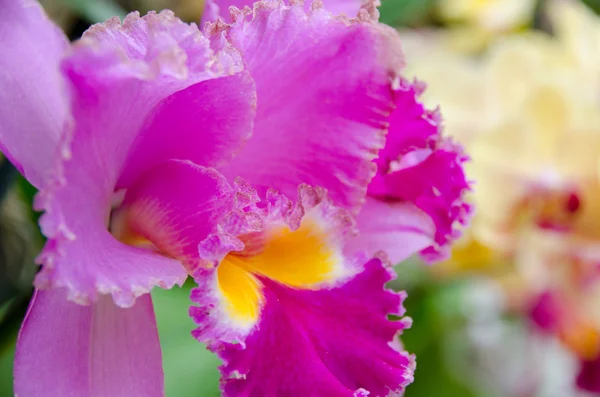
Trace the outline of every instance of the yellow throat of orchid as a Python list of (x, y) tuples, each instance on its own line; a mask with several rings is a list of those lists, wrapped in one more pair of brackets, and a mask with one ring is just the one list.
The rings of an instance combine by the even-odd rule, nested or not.
[(246, 249), (241, 252), (230, 252), (218, 266), (218, 286), (228, 313), (233, 319), (244, 324), (252, 324), (257, 320), (263, 299), (261, 277), (292, 288), (301, 289), (310, 289), (322, 284), (336, 280), (341, 274), (342, 255), (338, 247), (331, 243), (326, 231), (317, 221), (306, 218), (299, 228), (293, 232), (286, 224), (269, 228), (260, 236), (243, 236), (242, 240), (246, 242)]

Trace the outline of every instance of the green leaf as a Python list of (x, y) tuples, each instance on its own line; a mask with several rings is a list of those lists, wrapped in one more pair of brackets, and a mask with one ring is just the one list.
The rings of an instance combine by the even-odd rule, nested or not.
[(4, 354), (12, 349), (22, 321), (26, 313), (31, 297), (31, 293), (29, 294), (24, 294), (14, 298), (10, 301), (0, 306), (0, 355)]
[(595, 12), (595, 13), (600, 15), (600, 0), (583, 0), (584, 5), (585, 4)]
[(34, 212), (33, 207), (34, 198), (38, 191), (34, 186), (29, 183), (23, 176), (19, 174), (16, 184), (20, 192), (22, 198), (24, 202), (30, 210), (32, 219), (37, 222), (42, 214), (39, 212)]
[(440, 344), (432, 344), (417, 357), (417, 366), (414, 383), (408, 386), (404, 395), (406, 397), (475, 397), (474, 392), (468, 388), (464, 386), (451, 375), (445, 366)]
[(112, 17), (117, 16), (123, 18), (126, 14), (125, 10), (113, 0), (59, 0), (66, 6), (86, 19), (88, 22), (93, 23), (102, 22)]
[(397, 290), (408, 290), (427, 284), (431, 282), (431, 273), (426, 265), (418, 257), (412, 257), (394, 266), (394, 269), (398, 275), (397, 278), (392, 281), (388, 284), (388, 287)]
[(402, 339), (405, 348), (408, 352), (416, 354), (417, 360), (417, 366), (414, 383), (407, 387), (405, 397), (475, 397), (475, 393), (454, 376), (445, 359), (446, 347), (447, 340), (446, 335), (460, 327), (461, 317), (457, 310), (452, 310), (451, 305), (456, 305), (457, 285), (441, 283), (422, 286), (410, 290), (405, 305), (408, 314), (413, 320), (412, 328), (403, 332)]
[(0, 171), (0, 188), (3, 192), (1, 196), (0, 221), (0, 305), (21, 293), (28, 293), (37, 269), (34, 260), (41, 246), (42, 239), (39, 229), (35, 223), (36, 218), (31, 208), (31, 201), (21, 190), (21, 181), (27, 181), (17, 172), (15, 176), (16, 183), (9, 183)]
[(432, 9), (435, 4), (435, 0), (382, 0), (382, 3), (379, 9), (381, 14), (380, 21), (392, 26), (411, 26), (421, 24), (426, 19), (427, 19)]
[(3, 352), (0, 352), (0, 397), (14, 397), (13, 388), (13, 365), (15, 349), (16, 335), (15, 338), (7, 351)]
[(188, 309), (191, 303), (189, 299), (190, 285), (186, 284), (182, 289), (176, 287), (171, 290), (156, 289), (152, 293), (163, 355), (163, 363), (165, 378), (166, 397), (185, 397), (190, 396), (219, 397), (219, 370), (220, 360), (190, 335), (190, 331), (194, 328), (194, 324), (188, 314)]
[(27, 309), (30, 298), (30, 295), (23, 295), (12, 300), (0, 306), (0, 397), (9, 397), (13, 396), (13, 366), (15, 347), (18, 331)]

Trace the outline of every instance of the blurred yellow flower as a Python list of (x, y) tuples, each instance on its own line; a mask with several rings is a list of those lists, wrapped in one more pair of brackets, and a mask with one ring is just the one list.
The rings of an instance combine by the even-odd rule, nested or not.
[[(597, 359), (600, 350), (600, 19), (578, 1), (557, 0), (548, 2), (547, 13), (554, 35), (532, 31), (512, 34), (497, 40), (482, 57), (477, 59), (451, 52), (439, 33), (407, 36), (405, 48), (412, 70), (418, 70), (420, 77), (429, 82), (427, 103), (440, 103), (448, 131), (464, 144), (472, 158), (468, 173), (475, 182), (474, 200), (476, 212), (471, 228), (455, 249), (450, 260), (439, 265), (434, 271), (443, 275), (467, 271), (497, 272), (503, 261), (506, 271), (501, 280), (509, 296), (519, 295), (520, 300), (511, 304), (523, 310), (530, 310), (542, 294), (551, 292), (557, 308), (545, 321), (555, 315), (553, 332), (583, 360)], [(449, 19), (475, 19), (483, 27), (508, 27), (499, 11), (492, 22), (481, 9), (502, 3), (509, 9), (508, 1), (465, 1), (446, 1), (441, 11)], [(513, 4), (512, 21), (523, 21), (521, 12)]]
[[(507, 38), (493, 47), (484, 62), (484, 94), (481, 99), (485, 106), (485, 128), (470, 145), (470, 152), (473, 158), (472, 175), (478, 182), (478, 219), (474, 226), (474, 233), (484, 241), (497, 241), (501, 237), (509, 237), (523, 226), (529, 226), (546, 231), (560, 232), (563, 239), (568, 235), (570, 239), (589, 239), (600, 243), (600, 186), (598, 182), (598, 161), (600, 157), (600, 58), (594, 63), (582, 58), (578, 49), (573, 47), (572, 30), (584, 26), (573, 19), (576, 15), (581, 19), (593, 17), (596, 24), (587, 24), (591, 34), (600, 28), (600, 21), (582, 6), (576, 3), (554, 2), (550, 10), (554, 24), (563, 28), (556, 37), (533, 32)], [(567, 25), (562, 17), (571, 19)]]
[(455, 49), (468, 52), (480, 50), (496, 36), (518, 30), (530, 24), (533, 19), (536, 0), (438, 0), (436, 12), (439, 18), (453, 26), (453, 29), (448, 32), (448, 37)]
[[(587, 238), (600, 242), (600, 185), (598, 179), (600, 152), (600, 20), (581, 4), (567, 1), (550, 2), (548, 12), (556, 32), (556, 37), (540, 32), (514, 34), (498, 41), (482, 59), (475, 59), (449, 50), (439, 33), (404, 33), (405, 51), (409, 60), (409, 72), (418, 71), (419, 77), (429, 83), (424, 99), (428, 105), (439, 104), (449, 133), (466, 145), (473, 160), (468, 171), (476, 183), (475, 202), (478, 208), (471, 234), (481, 244), (491, 245), (508, 252), (514, 249), (519, 231), (526, 226), (560, 231), (562, 236), (567, 228), (570, 238)], [(596, 45), (599, 50), (590, 53)]]
[(437, 6), (438, 13), (441, 18), (450, 22), (459, 22), (479, 27), (494, 32), (507, 32), (519, 27), (526, 25), (530, 22), (535, 6), (535, 0), (439, 0)]
[(426, 83), (427, 87), (423, 94), (422, 99), (427, 107), (432, 108), (440, 106), (443, 113), (444, 126), (450, 134), (465, 144), (483, 129), (481, 113), (484, 109), (481, 99), (484, 93), (484, 88), (482, 84), (483, 71), (479, 62), (462, 54), (450, 50), (445, 39), (445, 30), (438, 31), (407, 31), (401, 32), (403, 50), (406, 54), (407, 64), (407, 76), (413, 76)]

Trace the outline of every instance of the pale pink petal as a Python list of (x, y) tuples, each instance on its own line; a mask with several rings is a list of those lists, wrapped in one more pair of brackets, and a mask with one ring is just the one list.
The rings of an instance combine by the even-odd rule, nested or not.
[[(230, 17), (229, 8), (233, 6), (242, 9), (245, 7), (253, 8), (255, 0), (232, 0), (228, 1), (218, 0), (206, 0), (204, 11), (202, 17), (202, 22), (211, 22), (220, 17), (223, 21), (230, 22)], [(324, 8), (334, 15), (343, 14), (349, 17), (353, 17), (357, 15), (361, 7), (365, 2), (358, 0), (323, 0)], [(304, 9), (308, 12), (316, 1), (312, 0), (306, 0), (304, 3)], [(286, 5), (294, 2), (285, 1)]]
[(348, 245), (348, 252), (358, 252), (363, 251), (368, 257), (383, 252), (389, 261), (394, 264), (401, 262), (416, 253), (432, 245), (434, 241), (435, 231), (435, 226), (430, 218), (422, 211), (410, 203), (402, 203), (388, 202), (368, 197), (357, 218), (359, 233)]
[(69, 107), (68, 98), (59, 69), (60, 60), (68, 48), (69, 44), (63, 32), (48, 19), (40, 5), (34, 0), (1, 0), (2, 20), (0, 27), (0, 96), (0, 150), (36, 187), (40, 188), (52, 165), (60, 135), (69, 119)]
[[(61, 161), (55, 169), (54, 177), (35, 199), (37, 208), (45, 211), (40, 222), (43, 232), (49, 239), (40, 258), (43, 267), (36, 280), (37, 287), (68, 287), (69, 298), (82, 302), (91, 302), (99, 292), (112, 293), (119, 305), (131, 305), (136, 295), (147, 292), (155, 285), (168, 288), (177, 283), (182, 283), (186, 276), (184, 269), (177, 261), (129, 247), (115, 240), (108, 232), (111, 208), (115, 201), (115, 190), (122, 173), (126, 182), (131, 183), (143, 172), (171, 157), (180, 158), (189, 156), (200, 162), (215, 162), (228, 157), (248, 137), (253, 116), (254, 97), (252, 82), (247, 75), (234, 74), (242, 67), (231, 48), (224, 49), (222, 54), (213, 51), (209, 40), (193, 25), (185, 24), (168, 12), (141, 17), (137, 14), (130, 14), (121, 25), (117, 18), (89, 29), (61, 66), (71, 86), (75, 127), (62, 137)], [(197, 108), (188, 100), (198, 98)], [(198, 124), (189, 123), (193, 117)], [(187, 110), (187, 118), (180, 119)]]
[(118, 308), (109, 297), (104, 297), (91, 306), (81, 306), (66, 300), (63, 290), (41, 291), (37, 290), (35, 294), (19, 335), (14, 367), (15, 385), (15, 395), (26, 397), (49, 396), (74, 397), (103, 396), (119, 397), (142, 396), (164, 396), (161, 352), (151, 298), (148, 294), (140, 297), (131, 309)]
[(364, 200), (365, 188), (376, 170), (372, 161), (383, 144), (388, 117), (394, 109), (392, 86), (398, 68), (403, 66), (396, 33), (385, 26), (376, 24), (366, 10), (362, 10), (360, 19), (334, 18), (322, 8), (317, 8), (307, 14), (301, 5), (286, 6), (277, 2), (263, 1), (255, 4), (253, 17), (249, 10), (235, 12), (233, 25), (216, 24), (208, 27), (209, 31), (222, 32), (239, 49), (256, 84), (258, 104), (253, 136), (231, 163), (221, 170), (227, 177), (241, 176), (262, 193), (271, 186), (294, 200), (298, 184), (303, 183), (326, 188), (336, 204), (355, 211)]

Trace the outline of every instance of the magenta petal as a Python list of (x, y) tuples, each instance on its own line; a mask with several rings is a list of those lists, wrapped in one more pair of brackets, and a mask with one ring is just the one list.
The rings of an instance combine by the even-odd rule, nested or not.
[(600, 393), (600, 356), (597, 359), (589, 361), (581, 361), (581, 368), (576, 380), (577, 386), (581, 389), (587, 391), (591, 393)]
[(558, 328), (560, 320), (561, 313), (564, 308), (561, 304), (559, 296), (551, 291), (545, 291), (545, 292), (536, 297), (529, 313), (530, 317), (534, 324), (542, 330), (548, 332), (554, 332)]
[(379, 260), (373, 260), (366, 265), (365, 270), (350, 281), (333, 289), (313, 290), (295, 290), (266, 279), (262, 279), (265, 302), (260, 322), (244, 342), (245, 346), (238, 344), (224, 344), (214, 347), (225, 363), (222, 369), (224, 375), (223, 388), (225, 396), (267, 397), (276, 396), (308, 396), (351, 397), (359, 395), (385, 397), (394, 392), (399, 394), (413, 379), (414, 357), (394, 349), (391, 343), (399, 332), (410, 324), (408, 320), (391, 321), (386, 318), (388, 314), (404, 315), (402, 302), (404, 295), (385, 291), (382, 286), (392, 278), (388, 270), (384, 268)]
[[(184, 268), (175, 260), (126, 246), (113, 238), (107, 230), (118, 180), (125, 167), (129, 166), (128, 181), (170, 156), (185, 156), (195, 152), (194, 159), (213, 161), (230, 156), (235, 147), (242, 144), (251, 129), (254, 95), (248, 76), (224, 77), (238, 72), (242, 66), (236, 51), (229, 47), (222, 47), (216, 53), (211, 47), (211, 42), (195, 26), (183, 23), (170, 12), (151, 13), (141, 18), (135, 13), (128, 15), (122, 24), (116, 18), (90, 28), (63, 63), (62, 68), (70, 83), (73, 96), (72, 106), (76, 127), (62, 137), (61, 161), (54, 170), (54, 177), (40, 192), (36, 200), (37, 209), (46, 211), (39, 222), (48, 241), (39, 260), (44, 265), (36, 280), (37, 288), (63, 286), (69, 289), (69, 298), (82, 302), (94, 301), (98, 291), (113, 294), (119, 305), (131, 305), (137, 295), (148, 292), (155, 285), (167, 288), (186, 279)], [(220, 95), (211, 97), (214, 102), (196, 104), (199, 109), (190, 109), (194, 104), (181, 104), (193, 94), (202, 100), (220, 90), (224, 90)], [(186, 109), (190, 111), (188, 118), (178, 119)], [(188, 123), (194, 116), (198, 124)]]
[(107, 296), (90, 306), (81, 306), (66, 300), (62, 290), (38, 291), (35, 294), (19, 335), (15, 360), (15, 394), (24, 397), (50, 396), (73, 397), (96, 396), (164, 396), (161, 352), (150, 294), (140, 297), (133, 308), (127, 309), (118, 308)]
[(185, 159), (201, 165), (216, 166), (233, 157), (240, 147), (251, 135), (256, 103), (254, 83), (247, 72), (241, 72), (234, 75), (201, 82), (178, 92), (166, 98), (153, 110), (153, 114), (143, 130), (136, 138), (118, 184), (122, 186), (127, 186), (145, 171), (167, 159)]
[(412, 381), (415, 358), (399, 350), (396, 335), (411, 324), (408, 318), (390, 322), (388, 315), (404, 316), (402, 302), (405, 295), (385, 290), (385, 284), (395, 275), (377, 259), (365, 263), (360, 256), (344, 256), (343, 243), (354, 231), (354, 224), (347, 211), (333, 206), (322, 189), (301, 185), (298, 189), (296, 204), (271, 189), (263, 201), (246, 207), (241, 214), (226, 217), (218, 232), (202, 242), (199, 247), (201, 257), (215, 260), (218, 265), (212, 268), (200, 268), (193, 276), (199, 287), (192, 290), (191, 300), (198, 305), (190, 308), (189, 314), (199, 326), (191, 333), (199, 340), (204, 342), (225, 361), (222, 370), (224, 395), (240, 397), (309, 396), (388, 396), (390, 392), (399, 393)]
[(0, 5), (2, 12), (2, 22), (0, 26), (0, 91), (0, 151), (37, 187), (41, 187), (53, 164), (59, 138), (70, 117), (68, 99), (59, 67), (60, 60), (69, 46), (67, 39), (61, 30), (50, 21), (37, 1), (29, 0), (1, 0)]
[(217, 224), (223, 216), (235, 208), (237, 193), (218, 172), (212, 169), (204, 168), (187, 161), (171, 160), (160, 165), (148, 172), (129, 188), (122, 207), (124, 222), (132, 232), (149, 240), (162, 252), (180, 260), (187, 266), (190, 272), (199, 265), (198, 244), (217, 230)]
[[(464, 163), (467, 159), (462, 148), (441, 134), (440, 117), (438, 113), (428, 111), (418, 99), (423, 88), (421, 84), (402, 81), (396, 92), (396, 109), (390, 117), (390, 126), (385, 147), (376, 161), (378, 170), (368, 189), (369, 196), (388, 203), (405, 203), (418, 209), (429, 217), (434, 226), (431, 245), (421, 250), (422, 256), (428, 260), (441, 259), (448, 254), (450, 244), (461, 235), (461, 229), (469, 220), (472, 208), (465, 200), (465, 195), (470, 189), (470, 184), (465, 175)], [(388, 244), (403, 244), (388, 238), (382, 241), (378, 249), (394, 251)], [(402, 211), (388, 215), (396, 218), (395, 223), (402, 226), (405, 222)], [(424, 224), (422, 228), (430, 228)], [(393, 233), (398, 230), (388, 230)], [(413, 222), (408, 218), (406, 222)]]
[(255, 4), (253, 17), (247, 12), (235, 12), (232, 26), (217, 24), (208, 28), (217, 31), (222, 28), (235, 47), (239, 49), (256, 84), (258, 104), (253, 136), (230, 164), (221, 170), (228, 177), (241, 176), (262, 193), (271, 186), (291, 199), (295, 199), (297, 186), (302, 183), (326, 188), (334, 203), (347, 209), (354, 210), (364, 201), (365, 188), (376, 170), (372, 161), (383, 144), (389, 114), (394, 110), (392, 83), (402, 63), (396, 33), (372, 22), (366, 14), (362, 18), (348, 21), (342, 18), (334, 18), (320, 7), (306, 14), (301, 5), (286, 6), (277, 2), (262, 1)]

